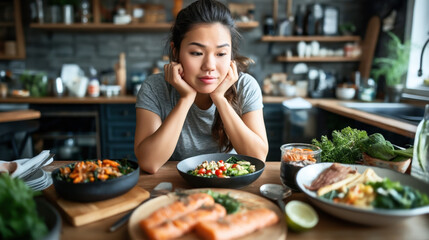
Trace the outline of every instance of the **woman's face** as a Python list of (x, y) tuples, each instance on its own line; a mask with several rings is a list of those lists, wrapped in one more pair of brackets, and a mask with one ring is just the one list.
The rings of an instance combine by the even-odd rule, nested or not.
[(215, 23), (211, 24), (196, 24), (190, 31), (186, 33), (181, 43), (179, 56), (180, 62), (182, 65), (184, 74), (183, 79), (199, 93), (209, 93), (213, 92), (226, 76), (230, 68), (232, 47), (231, 44), (231, 36), (228, 28), (219, 23)]

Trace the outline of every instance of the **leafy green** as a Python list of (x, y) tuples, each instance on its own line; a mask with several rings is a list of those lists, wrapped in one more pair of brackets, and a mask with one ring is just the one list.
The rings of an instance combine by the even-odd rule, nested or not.
[(387, 161), (395, 157), (393, 145), (388, 141), (386, 141), (382, 134), (378, 133), (375, 133), (366, 138), (361, 140), (359, 144), (358, 144), (361, 151), (366, 153), (372, 157)]
[(240, 208), (240, 202), (236, 199), (232, 197), (228, 194), (223, 194), (216, 192), (210, 190), (209, 189), (207, 193), (211, 195), (214, 199), (216, 203), (221, 204), (226, 210), (228, 214), (231, 214), (237, 212)]
[(411, 158), (413, 155), (413, 146), (407, 149), (401, 150), (395, 150), (392, 144), (384, 138), (382, 134), (378, 133), (374, 133), (366, 138), (362, 139), (358, 145), (361, 151), (364, 152), (370, 156), (379, 159), (387, 161), (393, 161), (397, 162), (405, 160)]
[(429, 205), (429, 199), (427, 195), (419, 191), (408, 186), (404, 186), (397, 182), (392, 181), (386, 178), (382, 181), (378, 182), (369, 182), (368, 185), (372, 186), (375, 192), (376, 192), (376, 196), (372, 204), (375, 208), (394, 209), (406, 209), (415, 208), (427, 205)]
[(242, 161), (234, 156), (232, 156), (225, 161), (227, 163), (235, 164), (240, 161)]
[(413, 153), (414, 149), (415, 148), (411, 147), (403, 150), (394, 150), (395, 155), (399, 156), (408, 157), (406, 158), (411, 158), (413, 157)]
[(367, 138), (367, 133), (363, 130), (352, 129), (351, 127), (346, 127), (340, 131), (334, 130), (332, 133), (332, 141), (326, 135), (322, 136), (320, 141), (313, 139), (312, 143), (322, 149), (321, 158), (321, 162), (331, 162), (350, 163), (354, 163), (361, 159), (362, 154), (358, 146), (359, 141), (363, 139)]
[(34, 196), (39, 195), (39, 192), (36, 192), (31, 189), (20, 179), (10, 177), (8, 174), (0, 174), (0, 206), (2, 206), (0, 209), (0, 239), (39, 239), (47, 234), (48, 230), (43, 220), (38, 216), (34, 199)]

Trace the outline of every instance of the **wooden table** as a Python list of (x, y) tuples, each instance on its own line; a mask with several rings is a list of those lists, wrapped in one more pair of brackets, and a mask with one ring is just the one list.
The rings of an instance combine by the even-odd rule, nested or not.
[[(387, 239), (428, 239), (429, 235), (429, 214), (424, 215), (411, 218), (391, 226), (381, 227), (372, 227), (362, 226), (347, 222), (332, 216), (315, 207), (320, 219), (316, 227), (307, 232), (301, 233), (295, 233), (289, 230), (287, 234), (287, 239)], [(88, 239), (101, 239), (105, 240), (112, 239), (129, 239), (127, 225), (110, 234), (107, 230), (113, 223), (126, 213), (122, 213), (107, 219), (79, 227), (74, 227), (63, 218), (63, 224), (61, 236), (62, 240), (75, 239), (83, 240)], [(191, 188), (191, 186), (185, 182), (176, 169), (177, 162), (169, 162), (159, 170), (159, 172), (153, 175), (142, 173), (139, 180), (138, 185), (147, 190), (154, 188), (159, 182), (168, 181), (172, 182), (174, 188)], [(259, 195), (259, 187), (265, 183), (281, 183), (279, 178), (280, 162), (267, 162), (266, 167), (260, 178), (248, 186), (239, 190)], [(303, 193), (293, 193), (285, 202), (292, 200), (299, 200), (310, 203)], [(60, 166), (71, 163), (67, 161), (55, 161), (51, 164), (43, 169), (50, 171)]]
[(40, 111), (29, 109), (25, 109), (27, 110), (16, 110), (4, 112), (0, 112), (0, 123), (9, 122), (21, 121), (26, 120), (39, 119), (41, 115)]

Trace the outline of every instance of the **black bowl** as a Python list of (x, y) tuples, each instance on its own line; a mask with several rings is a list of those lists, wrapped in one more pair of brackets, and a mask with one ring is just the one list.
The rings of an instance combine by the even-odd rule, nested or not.
[[(225, 188), (240, 188), (248, 185), (256, 180), (262, 173), (265, 167), (265, 163), (258, 159), (248, 156), (235, 154), (219, 153), (215, 153), (211, 154), (205, 154), (192, 157), (185, 159), (181, 161), (177, 164), (177, 168), (181, 176), (191, 185), (195, 187), (202, 187)], [(211, 178), (196, 176), (189, 174), (188, 175), (188, 171), (194, 169), (204, 161), (213, 161), (226, 160), (233, 156), (242, 160), (249, 161), (253, 165), (255, 165), (255, 172), (249, 174), (227, 178), (216, 178), (218, 177)]]
[(60, 239), (60, 235), (62, 222), (61, 219), (60, 215), (56, 209), (49, 203), (45, 200), (41, 198), (35, 198), (36, 206), (38, 214), (43, 220), (45, 223), (48, 229), (48, 233), (39, 240), (56, 240)]
[(140, 169), (138, 165), (135, 161), (128, 160), (129, 165), (135, 170), (130, 173), (117, 178), (111, 179), (104, 181), (84, 183), (75, 183), (63, 181), (58, 179), (57, 176), (60, 173), (59, 168), (54, 170), (52, 173), (53, 184), (58, 194), (65, 199), (73, 201), (84, 202), (89, 202), (105, 200), (119, 196), (127, 192), (133, 188), (138, 182)]

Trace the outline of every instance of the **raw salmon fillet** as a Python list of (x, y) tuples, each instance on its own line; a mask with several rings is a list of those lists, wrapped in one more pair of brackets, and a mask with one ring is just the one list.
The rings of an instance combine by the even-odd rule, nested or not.
[(159, 209), (154, 212), (148, 217), (140, 221), (140, 227), (145, 231), (159, 225), (168, 220), (170, 221), (174, 220), (195, 210), (199, 208), (204, 205), (210, 206), (214, 204), (214, 200), (209, 194), (205, 193), (195, 193), (181, 199)]
[(175, 220), (171, 221), (167, 221), (153, 228), (146, 230), (146, 234), (150, 239), (155, 240), (163, 240), (176, 238), (181, 236), (191, 231), (198, 222), (205, 221), (211, 221), (216, 220), (226, 215), (226, 210), (221, 204), (215, 204), (211, 206), (204, 206)]
[(194, 228), (199, 237), (203, 239), (214, 240), (224, 240), (237, 238), (248, 234), (257, 230), (277, 223), (279, 219), (277, 215), (274, 211), (265, 208), (261, 208), (239, 213), (229, 215), (223, 218), (217, 220), (200, 222)]

